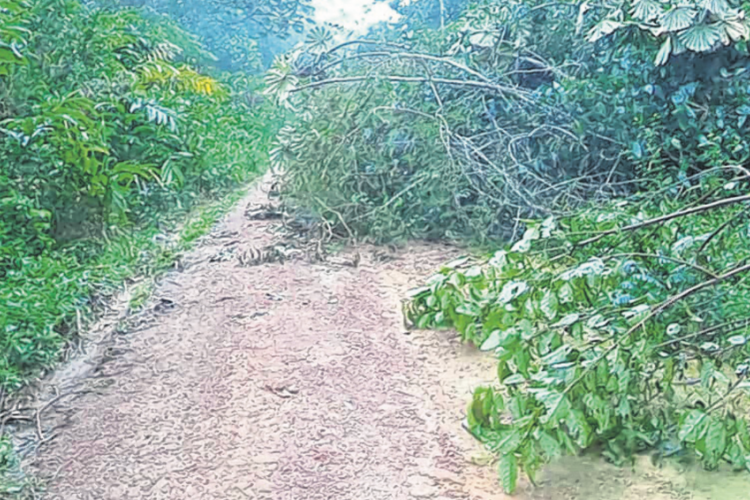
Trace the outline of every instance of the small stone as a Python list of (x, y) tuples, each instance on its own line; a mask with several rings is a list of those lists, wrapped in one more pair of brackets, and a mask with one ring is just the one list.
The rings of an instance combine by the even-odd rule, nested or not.
[(410, 489), (410, 495), (415, 498), (428, 498), (433, 497), (437, 492), (437, 488), (433, 485), (423, 484), (419, 484), (414, 486)]
[(275, 454), (262, 454), (254, 457), (252, 462), (259, 464), (274, 464), (278, 462), (279, 456)]
[(254, 487), (254, 491), (261, 493), (269, 493), (273, 491), (273, 484), (269, 481), (261, 479), (255, 482)]
[(426, 498), (433, 497), (438, 491), (433, 480), (422, 475), (416, 475), (411, 477), (407, 480), (411, 486), (410, 491), (411, 498)]

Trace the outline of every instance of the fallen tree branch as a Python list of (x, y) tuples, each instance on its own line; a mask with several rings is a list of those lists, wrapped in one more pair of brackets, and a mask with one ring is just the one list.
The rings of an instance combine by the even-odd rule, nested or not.
[(482, 88), (495, 91), (499, 93), (511, 93), (529, 101), (528, 93), (518, 88), (508, 87), (492, 83), (441, 78), (415, 77), (411, 77), (395, 75), (382, 75), (374, 77), (367, 76), (343, 77), (333, 78), (310, 83), (299, 87), (292, 88), (288, 93), (295, 93), (328, 85), (357, 83), (369, 80), (383, 79), (388, 81), (400, 83), (428, 83), (431, 81), (436, 83), (464, 87)]
[(331, 68), (340, 64), (348, 60), (372, 57), (387, 57), (409, 59), (416, 59), (437, 62), (448, 65), (461, 70), (474, 76), (488, 83), (492, 83), (492, 80), (481, 73), (467, 66), (457, 62), (450, 58), (421, 53), (396, 52), (384, 51), (378, 51), (376, 52), (365, 52), (353, 54), (339, 59), (328, 64), (317, 71), (316, 75), (324, 72)]
[(633, 231), (689, 215), (747, 201), (750, 201), (750, 195), (742, 195), (723, 199), (707, 204), (682, 210), (642, 222), (619, 228), (615, 228), (602, 232), (595, 236), (582, 241), (575, 244), (575, 246), (584, 246), (597, 241), (607, 236), (623, 232), (628, 232)]
[(572, 389), (585, 378), (585, 376), (592, 372), (601, 361), (618, 348), (627, 340), (639, 329), (643, 327), (647, 322), (660, 314), (678, 302), (698, 292), (722, 282), (735, 277), (750, 270), (750, 264), (744, 264), (714, 278), (698, 284), (664, 301), (647, 315), (628, 330), (615, 342), (603, 352), (591, 363), (586, 368), (572, 383), (567, 386), (563, 392), (563, 396), (569, 394)]

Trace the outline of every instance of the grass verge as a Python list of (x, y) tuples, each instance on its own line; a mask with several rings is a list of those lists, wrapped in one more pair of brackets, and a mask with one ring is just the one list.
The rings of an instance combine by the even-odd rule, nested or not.
[[(190, 211), (172, 214), (157, 224), (127, 232), (79, 242), (41, 257), (27, 259), (21, 271), (14, 273), (0, 284), (0, 331), (6, 331), (0, 355), (0, 402), (4, 396), (15, 392), (54, 367), (65, 347), (93, 321), (106, 303), (129, 282), (140, 280), (136, 293), (132, 294), (130, 307), (136, 309), (147, 301), (152, 291), (154, 280), (166, 272), (239, 201), (247, 191), (247, 187), (234, 190), (219, 200), (207, 200)], [(25, 478), (9, 436), (0, 436), (0, 498), (17, 500), (31, 498), (38, 487), (33, 478)], [(0, 403), (0, 420), (4, 418), (3, 407)]]

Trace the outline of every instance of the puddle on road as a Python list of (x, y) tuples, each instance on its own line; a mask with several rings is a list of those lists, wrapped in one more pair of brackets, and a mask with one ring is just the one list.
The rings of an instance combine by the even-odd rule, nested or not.
[(750, 473), (725, 470), (714, 472), (706, 471), (699, 466), (668, 462), (660, 466), (653, 465), (649, 457), (639, 457), (634, 467), (619, 467), (606, 463), (601, 458), (593, 456), (569, 457), (550, 465), (539, 475), (537, 488), (525, 487), (514, 497), (521, 500), (750, 500)]

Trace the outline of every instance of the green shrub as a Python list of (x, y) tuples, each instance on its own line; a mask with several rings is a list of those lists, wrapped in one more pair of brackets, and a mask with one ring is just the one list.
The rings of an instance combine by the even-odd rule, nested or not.
[(190, 64), (201, 59), (202, 50), (193, 37), (166, 19), (142, 16), (136, 9), (117, 10), (88, 7), (75, 0), (6, 0), (0, 4), (0, 293), (0, 386), (14, 390), (41, 367), (51, 367), (66, 340), (94, 308), (94, 294), (106, 295), (121, 281), (170, 261), (170, 251), (149, 240), (202, 200), (228, 193), (262, 170), (266, 161), (266, 145), (280, 116), (254, 97), (259, 82), (249, 76), (214, 73)]

